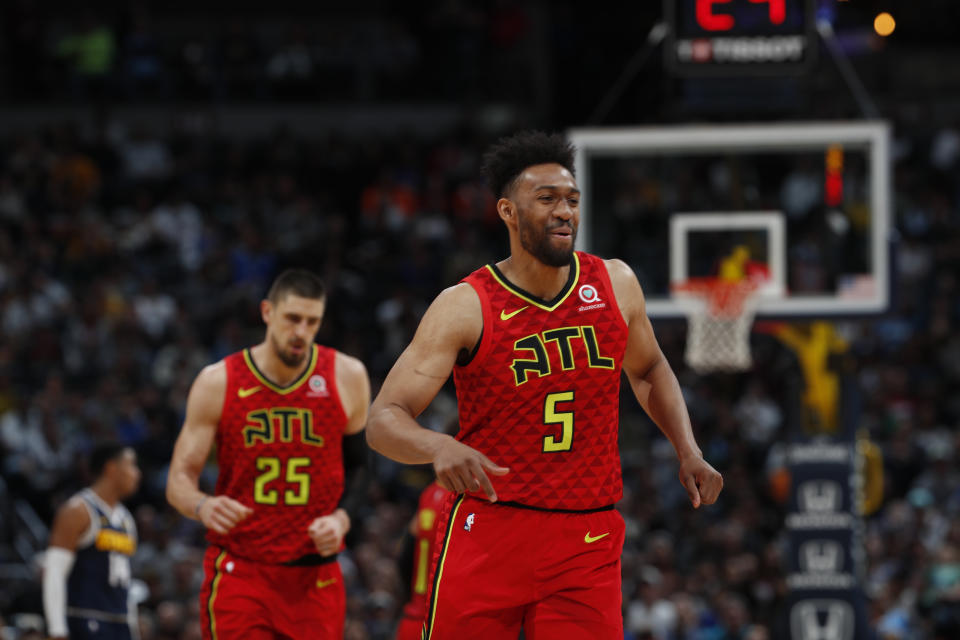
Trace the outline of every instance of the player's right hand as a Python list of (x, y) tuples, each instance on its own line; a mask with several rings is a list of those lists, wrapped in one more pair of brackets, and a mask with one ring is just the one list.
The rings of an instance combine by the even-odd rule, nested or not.
[(499, 466), (477, 450), (450, 437), (437, 451), (434, 457), (433, 464), (439, 485), (456, 493), (463, 493), (482, 490), (492, 503), (498, 499), (487, 472), (500, 477), (509, 472), (509, 468)]
[(203, 525), (219, 534), (226, 534), (235, 526), (253, 513), (252, 509), (227, 496), (211, 496), (201, 504), (198, 514), (200, 520)]

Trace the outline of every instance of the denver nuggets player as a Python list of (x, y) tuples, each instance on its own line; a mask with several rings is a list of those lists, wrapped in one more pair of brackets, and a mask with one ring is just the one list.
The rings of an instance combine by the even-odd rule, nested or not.
[(43, 599), (48, 635), (52, 638), (126, 640), (136, 636), (136, 614), (128, 599), (131, 574), (129, 561), (136, 548), (137, 536), (133, 517), (120, 501), (136, 492), (141, 476), (133, 449), (113, 442), (96, 447), (90, 458), (90, 469), (95, 480), (92, 485), (71, 498), (57, 511), (46, 552), (43, 582)]

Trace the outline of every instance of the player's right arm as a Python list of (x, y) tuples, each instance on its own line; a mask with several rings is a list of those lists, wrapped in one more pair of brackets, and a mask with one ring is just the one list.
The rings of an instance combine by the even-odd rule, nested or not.
[(224, 535), (238, 523), (253, 513), (252, 509), (227, 496), (210, 496), (199, 490), (199, 479), (212, 449), (225, 397), (227, 380), (225, 363), (221, 361), (203, 369), (194, 382), (188, 396), (185, 421), (176, 442), (169, 470), (166, 491), (167, 501), (184, 516), (201, 521), (204, 526)]
[(439, 484), (457, 493), (483, 490), (491, 501), (497, 498), (487, 474), (504, 475), (509, 469), (497, 465), (483, 454), (445, 434), (435, 432), (420, 426), (415, 419), (430, 403), (449, 377), (460, 353), (470, 353), (480, 338), (483, 329), (482, 312), (478, 296), (470, 285), (463, 283), (443, 291), (425, 312), (413, 340), (393, 366), (372, 405), (366, 431), (368, 444), (383, 455), (406, 464), (433, 464)]
[(66, 618), (66, 584), (75, 559), (75, 551), (80, 540), (91, 524), (89, 512), (79, 497), (75, 497), (62, 506), (57, 512), (51, 530), (49, 543), (45, 556), (42, 590), (44, 611), (49, 637), (53, 639), (67, 638), (68, 634)]

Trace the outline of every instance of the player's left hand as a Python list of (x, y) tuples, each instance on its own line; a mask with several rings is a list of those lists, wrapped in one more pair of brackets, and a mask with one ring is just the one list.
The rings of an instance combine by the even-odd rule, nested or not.
[(339, 552), (344, 537), (349, 530), (350, 526), (349, 516), (341, 508), (332, 514), (316, 518), (308, 527), (308, 533), (321, 556), (329, 556)]
[(723, 477), (715, 469), (700, 456), (691, 456), (681, 460), (679, 471), (679, 478), (686, 490), (694, 508), (698, 508), (702, 504), (710, 505), (715, 502), (723, 486)]

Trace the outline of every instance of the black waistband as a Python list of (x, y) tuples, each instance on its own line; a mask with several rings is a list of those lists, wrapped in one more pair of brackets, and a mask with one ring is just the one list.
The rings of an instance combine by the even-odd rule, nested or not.
[(470, 495), (465, 496), (488, 504), (544, 512), (579, 514), (586, 514), (612, 510), (616, 507), (612, 504), (590, 509), (572, 509), (550, 508), (535, 506), (512, 501), (499, 501), (491, 503), (485, 499)]
[(309, 553), (296, 559), (282, 563), (285, 566), (296, 566), (300, 567), (307, 566), (317, 566), (326, 564), (337, 561), (337, 553), (326, 557), (316, 553)]

